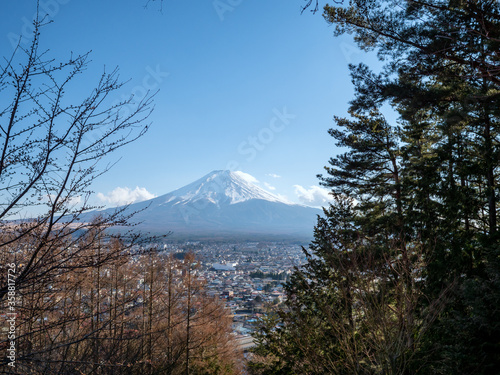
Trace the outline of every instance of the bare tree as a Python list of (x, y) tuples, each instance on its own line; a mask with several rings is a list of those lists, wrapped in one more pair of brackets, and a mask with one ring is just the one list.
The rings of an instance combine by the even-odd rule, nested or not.
[[(0, 304), (6, 302), (10, 287), (17, 300), (11, 309), (23, 317), (17, 322), (24, 327), (17, 333), (26, 336), (25, 345), (17, 351), (28, 363), (34, 359), (32, 348), (37, 347), (37, 360), (51, 358), (39, 350), (43, 345), (50, 351), (57, 345), (66, 345), (74, 340), (69, 334), (70, 321), (84, 322), (75, 309), (75, 300), (85, 303), (82, 284), (73, 284), (74, 288), (66, 291), (67, 298), (56, 292), (62, 280), (78, 276), (87, 269), (94, 269), (96, 280), (100, 280), (100, 266), (116, 260), (129, 252), (139, 240), (139, 235), (131, 235), (128, 242), (100, 254), (92, 253), (96, 245), (111, 240), (104, 237), (106, 229), (117, 224), (125, 224), (130, 215), (119, 209), (114, 214), (92, 218), (83, 214), (96, 208), (89, 204), (91, 182), (111, 168), (109, 164), (100, 166), (107, 155), (142, 136), (148, 129), (147, 119), (153, 109), (151, 92), (138, 102), (133, 96), (124, 101), (112, 102), (114, 95), (124, 84), (120, 82), (117, 69), (106, 70), (90, 85), (91, 80), (83, 78), (89, 62), (89, 53), (78, 55), (71, 54), (64, 62), (50, 58), (50, 52), (41, 47), (41, 30), (48, 25), (42, 17), (33, 21), (34, 32), (30, 41), (20, 40), (13, 53), (0, 63), (0, 194), (0, 246), (2, 261), (0, 281)], [(15, 286), (7, 278), (7, 263), (15, 277)], [(57, 337), (45, 336), (40, 332), (54, 332), (55, 327), (59, 329)], [(67, 352), (56, 360), (64, 362), (64, 358), (76, 354)], [(98, 332), (106, 327), (98, 323), (93, 331)], [(0, 365), (4, 365), (8, 362), (4, 356)], [(98, 303), (97, 312), (103, 309)], [(65, 319), (55, 318), (63, 314)]]
[[(0, 231), (8, 234), (0, 244), (0, 248), (15, 255), (18, 243), (29, 247), (29, 251), (24, 251), (24, 259), (17, 259), (16, 284), (18, 291), (29, 284), (49, 255), (52, 244), (59, 243), (65, 238), (72, 238), (83, 230), (97, 228), (101, 231), (108, 226), (127, 221), (122, 212), (90, 222), (78, 221), (82, 214), (93, 208), (88, 203), (90, 186), (94, 179), (108, 170), (109, 166), (98, 168), (98, 164), (108, 154), (142, 136), (149, 129), (146, 120), (152, 109), (151, 94), (134, 104), (134, 97), (116, 104), (109, 104), (113, 94), (123, 86), (118, 77), (118, 70), (104, 71), (84, 96), (86, 82), (81, 79), (89, 62), (89, 54), (71, 55), (64, 63), (49, 58), (49, 52), (40, 49), (40, 31), (46, 24), (43, 19), (35, 19), (33, 37), (28, 47), (20, 41), (13, 54), (0, 65), (0, 96), (3, 106), (0, 111)], [(51, 267), (63, 268), (66, 262), (77, 255), (68, 251), (69, 244), (59, 264), (44, 264), (48, 273)], [(4, 283), (0, 288), (0, 299), (4, 297), (7, 289)], [(29, 241), (22, 240), (29, 235)], [(79, 101), (74, 98), (83, 96)]]
[[(138, 101), (133, 97), (117, 103), (113, 94), (122, 87), (117, 70), (104, 71), (92, 86), (82, 78), (89, 63), (89, 54), (71, 55), (64, 63), (54, 60), (40, 46), (40, 32), (47, 23), (42, 19), (35, 19), (32, 42), (20, 41), (15, 51), (0, 66), (0, 134), (0, 304), (4, 311), (10, 300), (6, 265), (15, 265), (15, 293), (17, 364), (15, 369), (8, 367), (8, 358), (0, 357), (0, 373), (62, 374), (91, 373), (99, 374), (180, 373), (211, 368), (222, 368), (218, 373), (235, 373), (237, 352), (232, 343), (231, 320), (222, 302), (206, 295), (202, 282), (191, 265), (196, 262), (191, 255), (183, 262), (156, 253), (143, 242), (155, 241), (130, 232), (130, 236), (110, 234), (107, 229), (117, 224), (126, 225), (130, 215), (124, 208), (110, 215), (91, 218), (88, 212), (96, 209), (89, 203), (91, 182), (109, 169), (109, 165), (100, 166), (107, 155), (142, 136), (148, 129), (147, 119), (152, 109), (152, 92)], [(0, 342), (0, 351), (4, 354), (10, 342), (3, 337)]]

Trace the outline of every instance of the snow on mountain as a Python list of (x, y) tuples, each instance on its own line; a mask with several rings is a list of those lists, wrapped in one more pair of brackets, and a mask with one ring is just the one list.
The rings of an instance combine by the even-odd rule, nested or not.
[(263, 236), (279, 238), (298, 238), (311, 237), (317, 216), (321, 210), (291, 203), (255, 185), (256, 179), (245, 173), (222, 170), (212, 172), (188, 185), (164, 195), (145, 201), (130, 205), (127, 211), (136, 213), (131, 221), (139, 229), (155, 233), (172, 231), (176, 235), (187, 237), (225, 237), (244, 236), (249, 239)]
[(245, 173), (238, 171), (219, 170), (212, 172), (190, 184), (183, 187), (168, 194), (170, 201), (177, 197), (180, 203), (195, 202), (199, 200), (205, 199), (217, 205), (224, 204), (234, 204), (253, 199), (260, 199), (272, 202), (280, 202), (286, 204), (290, 203), (268, 192), (251, 182), (253, 177)]

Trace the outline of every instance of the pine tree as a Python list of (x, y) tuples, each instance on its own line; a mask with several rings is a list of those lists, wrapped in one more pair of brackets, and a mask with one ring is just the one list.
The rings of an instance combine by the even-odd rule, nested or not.
[[(273, 353), (275, 368), (292, 368), (295, 373), (340, 373), (347, 368), (349, 373), (382, 373), (386, 374), (437, 373), (491, 374), (500, 362), (498, 304), (499, 256), (498, 231), (499, 91), (500, 75), (498, 51), (500, 30), (500, 4), (495, 1), (351, 1), (346, 5), (325, 7), (325, 18), (336, 26), (336, 34), (353, 33), (360, 46), (367, 50), (375, 49), (387, 63), (380, 74), (374, 74), (365, 66), (351, 67), (357, 95), (351, 103), (350, 118), (336, 118), (337, 127), (329, 132), (347, 152), (331, 159), (322, 184), (331, 188), (337, 203), (331, 206), (319, 220), (305, 266), (297, 271), (287, 287), (288, 304), (277, 322), (279, 329), (265, 328), (258, 351)], [(388, 103), (398, 114), (398, 127), (388, 125), (378, 109)], [(309, 337), (309, 347), (300, 340)]]

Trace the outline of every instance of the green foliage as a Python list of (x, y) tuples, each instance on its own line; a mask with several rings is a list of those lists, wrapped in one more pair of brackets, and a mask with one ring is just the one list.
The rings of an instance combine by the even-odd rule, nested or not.
[[(362, 64), (351, 68), (356, 95), (351, 104), (348, 118), (335, 117), (336, 127), (329, 133), (346, 152), (330, 159), (325, 176), (319, 175), (322, 184), (330, 188), (335, 200), (315, 227), (315, 239), (306, 251), (307, 263), (295, 271), (286, 287), (287, 296), (286, 307), (262, 323), (253, 369), (260, 374), (493, 374), (500, 365), (500, 288), (500, 267), (498, 181), (500, 170), (500, 4), (496, 1), (463, 0), (406, 1), (352, 0), (341, 6), (325, 6), (325, 20), (335, 25), (337, 34), (351, 33), (362, 49), (375, 50), (387, 63), (378, 75)], [(396, 124), (388, 123), (380, 109), (389, 104), (399, 116)]]

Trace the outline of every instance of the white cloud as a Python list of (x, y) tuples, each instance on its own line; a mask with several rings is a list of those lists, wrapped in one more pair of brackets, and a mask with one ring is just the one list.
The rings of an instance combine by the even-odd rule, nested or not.
[(127, 204), (134, 203), (154, 198), (157, 196), (147, 191), (146, 188), (141, 188), (137, 187), (133, 190), (127, 187), (123, 188), (122, 187), (118, 187), (106, 195), (98, 192), (97, 196), (102, 202), (108, 203), (112, 206), (119, 206)]
[(82, 196), (74, 196), (76, 197), (71, 197), (68, 202), (70, 206), (76, 206), (82, 203)]
[(266, 182), (264, 182), (265, 187), (268, 189), (273, 191), (276, 190), (276, 187), (273, 186)]
[(235, 171), (232, 173), (234, 173), (246, 181), (250, 183), (256, 184), (260, 182), (256, 179), (256, 178), (251, 175), (250, 174), (239, 171)]
[(266, 175), (269, 176), (273, 178), (281, 178), (281, 176), (273, 173), (268, 174)]
[(304, 204), (309, 206), (318, 207), (329, 205), (327, 204), (333, 200), (327, 189), (317, 186), (312, 186), (308, 189), (305, 188), (299, 185), (294, 185), (295, 193), (300, 201)]

